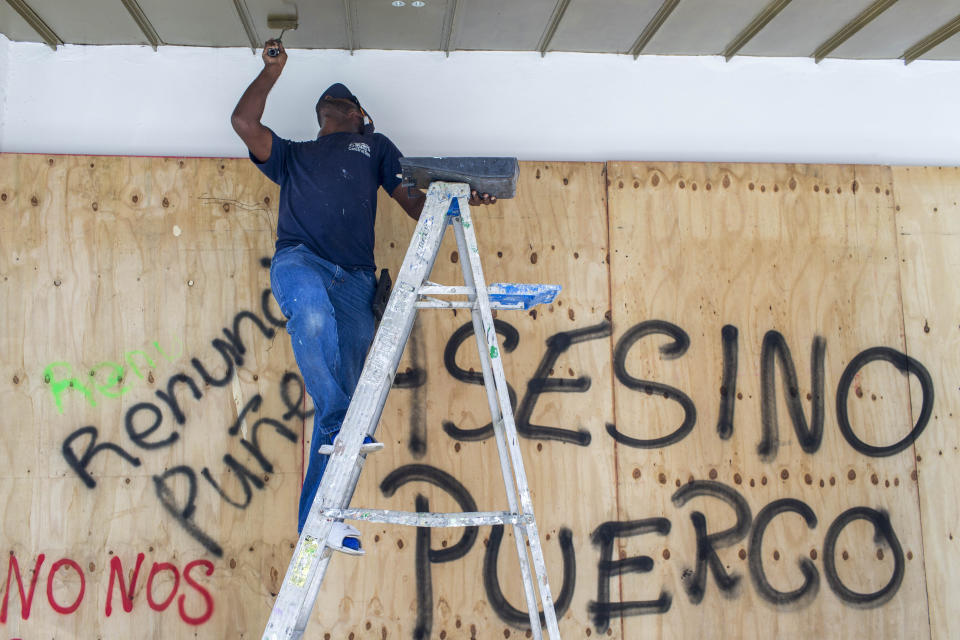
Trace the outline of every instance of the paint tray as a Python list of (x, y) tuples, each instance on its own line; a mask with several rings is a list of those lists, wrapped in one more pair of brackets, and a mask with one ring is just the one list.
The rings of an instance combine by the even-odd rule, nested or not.
[(514, 198), (519, 170), (517, 158), (511, 157), (411, 157), (400, 159), (402, 171), (403, 186), (427, 189), (432, 181), (460, 182), (469, 183), (471, 190), (477, 190), (480, 194), (487, 193), (499, 199)]

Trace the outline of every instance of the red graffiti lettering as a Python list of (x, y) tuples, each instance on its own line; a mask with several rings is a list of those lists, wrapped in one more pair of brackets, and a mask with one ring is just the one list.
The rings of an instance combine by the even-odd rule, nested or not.
[(213, 564), (207, 560), (196, 560), (187, 564), (183, 572), (184, 580), (191, 586), (198, 591), (205, 601), (206, 605), (206, 611), (202, 614), (196, 617), (189, 616), (186, 612), (184, 604), (186, 599), (185, 595), (181, 594), (178, 600), (179, 611), (182, 619), (189, 624), (194, 625), (199, 625), (205, 623), (213, 615), (214, 605), (213, 599), (206, 589), (191, 578), (190, 571), (196, 566), (204, 566), (207, 577), (213, 574), (214, 568)]
[[(70, 559), (60, 559), (51, 567), (47, 581), (47, 599), (53, 609), (61, 614), (69, 614), (74, 612), (79, 606), (83, 599), (85, 591), (85, 579), (84, 574), (80, 566), (74, 561)], [(62, 606), (56, 602), (53, 592), (53, 586), (54, 578), (58, 570), (64, 566), (68, 566), (74, 569), (80, 577), (80, 587), (79, 592), (73, 604), (66, 606)]]

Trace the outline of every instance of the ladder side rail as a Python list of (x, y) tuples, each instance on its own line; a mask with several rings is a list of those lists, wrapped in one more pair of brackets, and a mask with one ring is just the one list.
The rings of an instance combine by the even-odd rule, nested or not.
[(325, 544), (334, 520), (320, 516), (323, 508), (336, 506), (343, 507), (354, 489), (362, 463), (357, 459), (364, 436), (374, 431), (381, 414), (415, 317), (417, 290), (432, 268), (444, 234), (450, 198), (470, 194), (467, 184), (433, 183), (428, 192), (428, 197), (379, 327), (367, 356), (354, 396), (365, 400), (350, 404), (326, 470), (288, 568), (263, 635), (264, 640), (301, 638), (310, 617), (329, 558), (329, 549)]
[[(520, 499), (522, 513), (533, 514), (532, 500), (523, 464), (513, 415), (505, 380), (505, 374), (492, 317), (486, 285), (479, 259), (479, 252), (469, 207), (463, 207), (460, 211), (467, 248), (465, 254), (470, 263), (479, 310), (485, 330), (486, 341), (503, 415), (503, 423)], [(550, 637), (555, 640), (559, 640), (560, 636), (553, 600), (547, 576), (545, 562), (536, 523), (532, 522), (526, 527), (537, 576), (537, 582), (545, 620)]]
[[(506, 445), (503, 424), (503, 415), (490, 362), (489, 349), (485, 335), (481, 313), (476, 303), (478, 296), (475, 292), (469, 296), (473, 306), (471, 316), (492, 422), (509, 510), (518, 512), (517, 492), (508, 449)], [(534, 639), (542, 640), (542, 629), (539, 618), (537, 601), (534, 593), (526, 547), (526, 527), (518, 525), (514, 525), (514, 534), (528, 614)], [(460, 254), (464, 256), (469, 249), (466, 241), (462, 220), (462, 210), (469, 206), (465, 203), (461, 205), (461, 217), (456, 218), (453, 225)], [(464, 258), (461, 262), (464, 280), (468, 288), (477, 291), (473, 272)], [(498, 343), (491, 315), (494, 341)]]
[[(447, 216), (451, 199), (461, 192), (469, 193), (468, 185), (433, 183), (403, 263), (366, 361), (353, 397), (374, 398), (373, 402), (351, 402), (337, 439), (342, 444), (335, 447), (308, 518), (321, 520), (324, 544), (334, 521), (321, 515), (323, 508), (332, 507), (347, 508), (356, 488), (364, 459), (358, 457), (364, 436), (375, 432), (415, 319), (417, 291), (422, 283), (431, 273), (445, 233)], [(310, 580), (307, 595), (310, 608), (301, 612), (302, 624), (296, 627), (303, 634), (326, 571), (322, 572), (316, 572)], [(330, 465), (336, 461), (341, 462), (331, 469)], [(327, 488), (323, 483), (331, 475)], [(324, 545), (324, 552), (329, 555), (329, 549)]]

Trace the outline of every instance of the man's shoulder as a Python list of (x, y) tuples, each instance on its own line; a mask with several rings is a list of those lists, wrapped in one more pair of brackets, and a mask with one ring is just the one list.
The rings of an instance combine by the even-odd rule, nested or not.
[(402, 156), (402, 154), (390, 138), (379, 132), (374, 132), (363, 137), (370, 139), (372, 146), (385, 153), (392, 155)]

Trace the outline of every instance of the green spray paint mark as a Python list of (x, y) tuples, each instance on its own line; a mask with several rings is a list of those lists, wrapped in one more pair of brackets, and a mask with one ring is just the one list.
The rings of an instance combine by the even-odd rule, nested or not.
[(498, 350), (496, 346), (491, 346), (490, 349), (490, 356), (493, 360), (494, 359), (498, 357)]
[(135, 375), (137, 375), (140, 379), (144, 379), (144, 376), (132, 357), (138, 355), (146, 360), (147, 366), (151, 368), (155, 367), (155, 361), (151, 358), (142, 350), (133, 350), (125, 352), (124, 359)]
[(162, 356), (170, 362), (173, 363), (183, 352), (183, 344), (178, 338), (177, 341), (179, 350), (176, 355), (170, 356), (166, 353), (160, 345), (158, 341), (154, 341), (153, 345)]
[[(123, 380), (124, 369), (120, 364), (112, 362), (104, 362), (94, 366), (90, 373), (90, 381), (95, 384), (97, 390), (103, 395), (108, 398), (118, 398), (125, 394), (132, 389), (128, 386), (122, 386), (114, 392), (114, 388), (121, 384)], [(97, 372), (105, 368), (111, 370), (110, 374), (102, 384), (95, 379)]]
[[(50, 390), (53, 395), (58, 412), (63, 414), (62, 396), (65, 392), (71, 389), (82, 393), (91, 407), (96, 407), (96, 402), (92, 392), (81, 380), (72, 376), (72, 366), (66, 362), (56, 362), (47, 366), (44, 370), (44, 381), (50, 385)], [(55, 378), (55, 370), (65, 368), (67, 371), (67, 375), (71, 377), (59, 378)]]
[[(96, 396), (97, 392), (104, 398), (118, 399), (133, 389), (128, 385), (123, 385), (126, 372), (124, 364), (140, 379), (144, 379), (142, 367), (155, 368), (156, 360), (142, 350), (127, 350), (123, 356), (123, 362), (104, 361), (94, 366), (84, 379), (74, 376), (71, 364), (67, 362), (53, 362), (43, 370), (44, 383), (49, 384), (57, 410), (60, 414), (64, 414), (63, 401), (64, 395), (70, 390), (80, 392), (91, 407), (97, 407)], [(176, 353), (166, 351), (157, 340), (151, 343), (160, 356), (172, 363), (184, 353), (182, 340), (173, 336)], [(104, 370), (108, 371), (107, 375), (100, 374)]]

